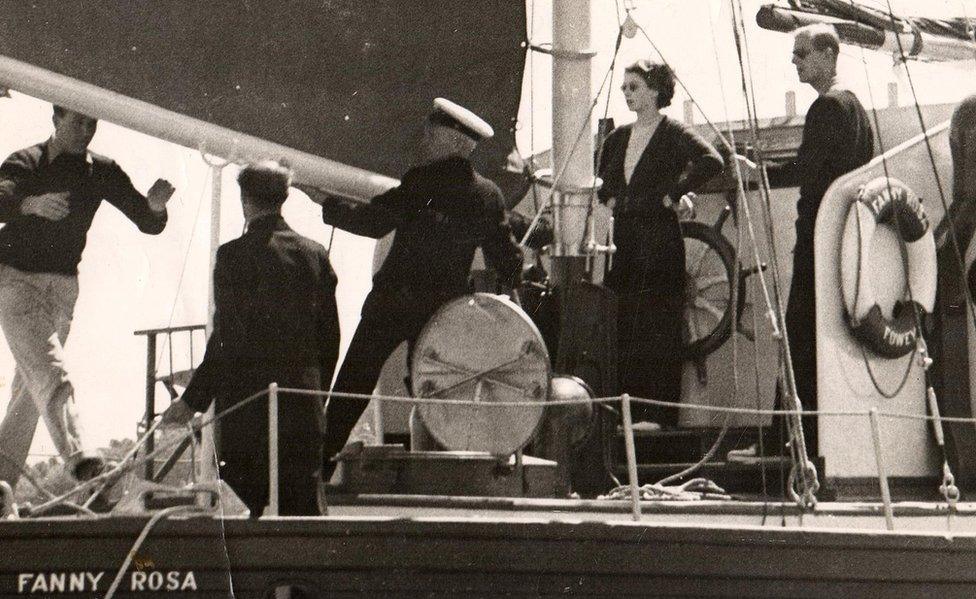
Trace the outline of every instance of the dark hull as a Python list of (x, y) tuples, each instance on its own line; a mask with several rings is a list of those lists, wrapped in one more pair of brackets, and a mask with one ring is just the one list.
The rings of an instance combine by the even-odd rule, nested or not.
[[(766, 506), (766, 525), (760, 526), (761, 505), (650, 506), (642, 523), (629, 522), (625, 504), (511, 500), (467, 504), (448, 501), (405, 502), (395, 510), (385, 498), (380, 505), (336, 506), (339, 517), (262, 520), (198, 518), (161, 521), (153, 528), (124, 579), (117, 597), (150, 590), (152, 585), (201, 597), (264, 597), (277, 582), (301, 584), (325, 596), (504, 596), (573, 595), (792, 596), (973, 596), (976, 592), (976, 538), (970, 533), (885, 532), (876, 506), (829, 509), (804, 517), (806, 526), (849, 525), (849, 519), (859, 520), (864, 531), (793, 528), (798, 515), (788, 506)], [(101, 573), (96, 591), (71, 592), (72, 597), (102, 597), (148, 519), (144, 518), (107, 518), (96, 520), (56, 519), (0, 522), (0, 598), (28, 593), (40, 573), (46, 573), (40, 596), (60, 596), (51, 573)], [(899, 527), (923, 525), (933, 531), (945, 530), (946, 519), (935, 506), (900, 509)], [(956, 530), (972, 528), (972, 513), (956, 516)]]

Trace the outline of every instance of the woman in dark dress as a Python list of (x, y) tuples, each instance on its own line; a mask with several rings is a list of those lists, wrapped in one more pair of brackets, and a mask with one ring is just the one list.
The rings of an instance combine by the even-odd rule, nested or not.
[[(720, 154), (694, 130), (660, 113), (660, 109), (670, 105), (676, 83), (669, 66), (640, 60), (626, 69), (622, 89), (629, 109), (637, 114), (636, 122), (616, 128), (604, 142), (598, 171), (604, 183), (598, 196), (614, 210), (617, 252), (605, 284), (618, 294), (618, 346), (620, 391), (635, 396), (678, 403), (681, 393), (683, 311), (685, 298), (685, 251), (678, 219), (692, 215), (694, 191), (724, 168)], [(654, 421), (667, 428), (678, 425), (678, 409), (634, 404), (634, 421)]]

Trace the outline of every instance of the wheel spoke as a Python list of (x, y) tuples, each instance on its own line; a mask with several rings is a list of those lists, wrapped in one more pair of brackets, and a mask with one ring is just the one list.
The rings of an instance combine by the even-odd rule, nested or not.
[(710, 254), (715, 254), (711, 248), (706, 248), (706, 250), (701, 254), (693, 272), (693, 273), (696, 278), (700, 276), (705, 268), (706, 262)]
[(690, 341), (693, 342), (702, 338), (701, 329), (697, 315), (695, 310), (686, 310), (686, 314), (685, 318), (686, 322), (689, 326), (690, 336)]
[[(689, 272), (693, 272), (697, 274), (700, 270), (706, 256), (711, 250), (710, 246), (704, 243), (696, 241), (695, 244), (701, 247), (701, 250), (697, 252), (694, 257), (689, 254), (686, 259), (686, 264), (691, 264), (691, 266), (685, 269)], [(687, 241), (686, 243), (686, 249), (687, 247)]]
[(699, 292), (707, 290), (720, 285), (727, 285), (729, 281), (726, 275), (724, 273), (720, 274), (702, 277), (695, 277), (696, 288)]
[(717, 307), (715, 305), (704, 298), (699, 297), (694, 300), (694, 307), (699, 311), (703, 311), (713, 316), (717, 321), (721, 321), (724, 315), (724, 311)]

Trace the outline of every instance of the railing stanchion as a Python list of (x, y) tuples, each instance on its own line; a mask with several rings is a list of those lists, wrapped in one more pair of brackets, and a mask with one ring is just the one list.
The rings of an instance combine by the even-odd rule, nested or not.
[(640, 495), (639, 490), (635, 446), (632, 423), (631, 408), (630, 403), (631, 399), (628, 394), (621, 395), (621, 408), (624, 431), (624, 435), (632, 509), (632, 516), (635, 521), (640, 521), (641, 517)]
[(268, 416), (269, 426), (268, 430), (269, 448), (269, 502), (264, 516), (279, 516), (279, 463), (278, 440), (278, 383), (270, 383), (268, 390)]
[(882, 452), (881, 428), (880, 427), (879, 416), (877, 408), (870, 408), (869, 415), (878, 474), (880, 490), (883, 504), (886, 526), (888, 530), (894, 530), (894, 525), (893, 512), (889, 484)]
[(383, 445), (385, 442), (385, 426), (383, 414), (383, 404), (382, 400), (377, 398), (374, 401), (373, 417), (374, 441), (376, 445)]
[[(147, 341), (147, 356), (145, 382), (146, 395), (145, 418), (145, 430), (149, 431), (155, 418), (155, 394), (156, 374), (155, 365), (157, 349), (156, 334), (150, 333), (146, 334)], [(145, 480), (154, 480), (154, 460), (147, 460), (145, 464)], [(154, 440), (154, 435), (150, 435), (145, 444), (145, 451), (147, 455), (152, 453), (155, 447)]]

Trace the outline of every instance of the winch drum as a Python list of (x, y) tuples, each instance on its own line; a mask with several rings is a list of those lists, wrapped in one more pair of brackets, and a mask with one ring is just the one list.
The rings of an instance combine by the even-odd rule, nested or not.
[[(433, 438), (448, 451), (478, 451), (505, 457), (521, 449), (532, 439), (543, 418), (551, 373), (549, 354), (539, 331), (525, 312), (505, 296), (477, 293), (453, 299), (437, 311), (418, 336), (412, 355), (410, 368), (413, 391), (418, 398), (438, 401), (418, 404), (417, 413)], [(498, 403), (519, 405), (491, 406)], [(460, 400), (468, 403), (454, 403), (449, 400)]]

